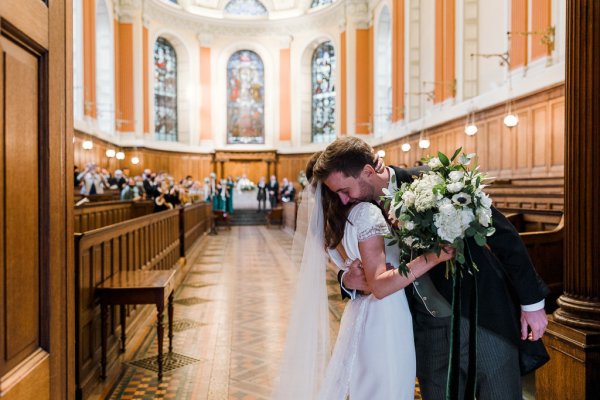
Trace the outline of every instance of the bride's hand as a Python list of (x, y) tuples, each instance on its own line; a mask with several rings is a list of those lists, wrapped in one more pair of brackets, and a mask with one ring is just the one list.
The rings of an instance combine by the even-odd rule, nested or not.
[(444, 246), (441, 251), (439, 255), (433, 252), (427, 253), (423, 255), (427, 263), (431, 263), (432, 266), (439, 264), (454, 258), (455, 254), (455, 248), (451, 246)]

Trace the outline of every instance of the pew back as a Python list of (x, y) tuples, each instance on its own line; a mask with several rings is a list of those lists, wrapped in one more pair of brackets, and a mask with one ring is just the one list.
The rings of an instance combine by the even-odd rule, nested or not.
[(108, 201), (88, 203), (75, 207), (74, 214), (74, 232), (85, 232), (111, 225), (124, 221), (152, 213), (154, 204), (150, 201), (142, 201), (138, 202), (114, 200), (116, 201)]

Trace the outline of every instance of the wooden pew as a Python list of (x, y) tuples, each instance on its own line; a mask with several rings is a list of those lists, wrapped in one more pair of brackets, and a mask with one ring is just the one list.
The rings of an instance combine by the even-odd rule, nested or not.
[(76, 206), (74, 212), (74, 232), (85, 232), (100, 228), (145, 215), (153, 213), (153, 205), (152, 201), (141, 201), (137, 202), (116, 200), (117, 201), (111, 201), (88, 203), (80, 206)]
[(180, 249), (181, 255), (183, 258), (190, 248), (195, 242), (199, 238), (210, 229), (212, 207), (210, 203), (205, 203), (203, 202), (190, 205), (182, 208), (180, 214), (181, 240), (181, 247)]

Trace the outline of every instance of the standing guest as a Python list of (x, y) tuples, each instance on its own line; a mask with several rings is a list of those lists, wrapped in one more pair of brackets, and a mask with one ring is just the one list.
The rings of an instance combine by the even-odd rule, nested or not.
[(78, 177), (80, 173), (78, 166), (75, 165), (74, 168), (74, 187), (79, 187), (80, 183), (80, 181)]
[(83, 185), (81, 189), (81, 195), (87, 195), (104, 194), (104, 186), (108, 184), (104, 180), (95, 164), (91, 163), (87, 165), (85, 170), (78, 175), (77, 179), (83, 182)]
[(204, 187), (203, 185), (204, 201), (207, 202), (211, 202), (212, 200), (212, 192), (210, 183), (210, 179), (207, 177), (205, 178), (204, 179)]
[(120, 192), (127, 183), (127, 181), (124, 176), (123, 171), (119, 169), (118, 169), (114, 171), (114, 176), (108, 180), (111, 189), (118, 189)]
[(269, 196), (269, 200), (271, 209), (275, 208), (277, 205), (278, 201), (279, 185), (278, 183), (275, 175), (271, 175), (270, 181), (268, 185), (267, 186)]
[(127, 183), (128, 183), (123, 189), (121, 192), (120, 197), (121, 200), (131, 200), (136, 201), (141, 199), (141, 197), (138, 186), (136, 184), (134, 178), (129, 178)]
[(257, 196), (258, 203), (258, 208), (257, 212), (261, 212), (261, 202), (262, 204), (262, 210), (266, 212), (266, 202), (267, 190), (267, 186), (265, 182), (265, 178), (261, 177), (257, 186), (258, 191)]
[(227, 177), (226, 186), (228, 195), (226, 203), (226, 210), (229, 214), (233, 213), (233, 190), (235, 185), (231, 175)]

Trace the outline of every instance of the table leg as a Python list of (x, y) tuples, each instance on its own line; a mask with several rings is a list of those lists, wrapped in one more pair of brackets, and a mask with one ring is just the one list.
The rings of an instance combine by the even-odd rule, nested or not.
[(173, 338), (173, 316), (174, 312), (173, 303), (173, 293), (172, 291), (168, 299), (168, 326), (169, 330), (168, 334), (169, 340), (169, 352), (170, 354), (173, 350), (172, 342)]
[(164, 324), (163, 318), (164, 308), (164, 304), (157, 304), (157, 329), (158, 351), (158, 378), (160, 382), (162, 380), (163, 364), (163, 346)]
[(107, 349), (107, 330), (108, 310), (108, 306), (105, 304), (101, 304), (101, 378), (106, 380), (106, 375), (107, 355), (106, 357)]
[(121, 352), (125, 352), (126, 347), (125, 342), (126, 344), (126, 306), (124, 305), (120, 305), (120, 315), (121, 331), (122, 329), (121, 336)]

